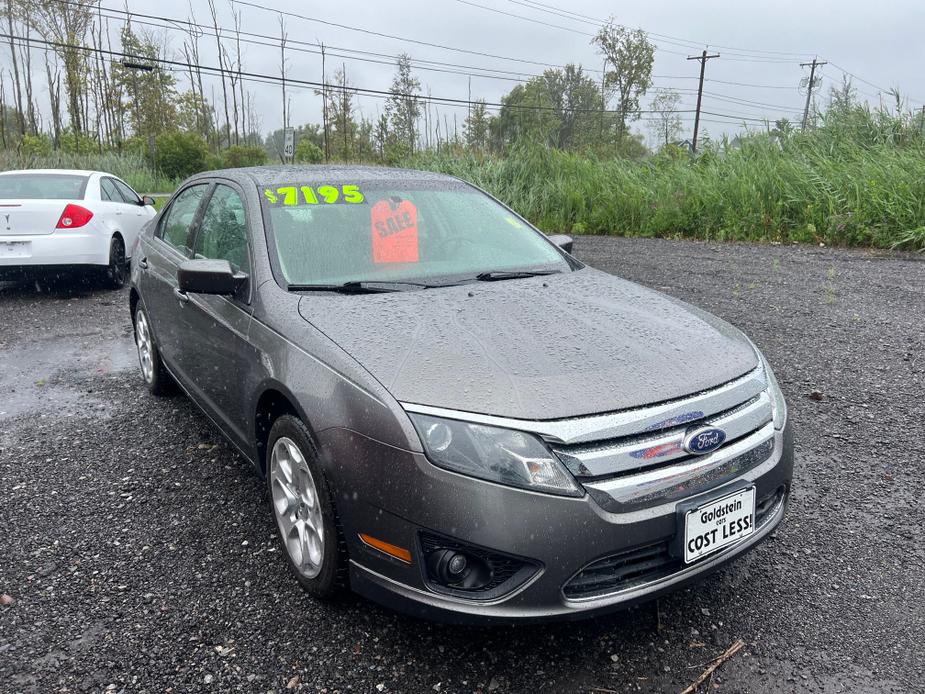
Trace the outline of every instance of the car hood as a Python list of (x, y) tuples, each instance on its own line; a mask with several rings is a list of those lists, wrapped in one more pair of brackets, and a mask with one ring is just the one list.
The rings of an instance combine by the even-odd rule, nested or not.
[(729, 381), (757, 367), (756, 353), (742, 333), (726, 323), (680, 301), (588, 267), (572, 273), (416, 291), (363, 295), (304, 294), (298, 312), (360, 363), (400, 401), (521, 419), (556, 419), (632, 408), (687, 396)]

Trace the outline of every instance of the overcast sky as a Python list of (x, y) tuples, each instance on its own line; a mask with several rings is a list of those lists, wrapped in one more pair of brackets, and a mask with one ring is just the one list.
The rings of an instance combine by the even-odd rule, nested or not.
[[(821, 99), (847, 70), (867, 81), (853, 81), (861, 97), (879, 103), (878, 91), (896, 86), (910, 99), (909, 108), (921, 108), (925, 100), (925, 45), (920, 36), (925, 24), (925, 0), (849, 0), (756, 2), (752, 0), (606, 2), (595, 0), (393, 0), (341, 2), (286, 2), (282, 0), (254, 0), (254, 6), (238, 4), (245, 32), (279, 35), (277, 9), (405, 39), (393, 39), (289, 16), (285, 20), (290, 41), (324, 42), (337, 57), (328, 57), (328, 75), (344, 62), (350, 82), (360, 88), (388, 90), (395, 66), (365, 62), (343, 48), (393, 56), (404, 51), (414, 59), (458, 64), (460, 73), (520, 74), (522, 79), (543, 71), (543, 64), (581, 63), (597, 78), (603, 62), (589, 41), (596, 25), (561, 15), (573, 13), (600, 20), (612, 14), (618, 23), (646, 30), (657, 47), (654, 84), (658, 88), (676, 88), (683, 94), (682, 108), (693, 109), (699, 64), (684, 59), (706, 47), (722, 56), (708, 62), (703, 110), (731, 117), (706, 116), (705, 128), (715, 134), (737, 130), (743, 117), (775, 119), (784, 116), (798, 120), (805, 97), (798, 86), (809, 71), (798, 64), (817, 55), (830, 63), (822, 68)], [(192, 16), (196, 22), (209, 23), (207, 0), (124, 0), (130, 11), (182, 19)], [(417, 70), (417, 76), (434, 97), (468, 98), (469, 76)], [(264, 132), (281, 126), (280, 87), (250, 83)], [(280, 75), (278, 48), (244, 44), (244, 69), (256, 73)], [(292, 100), (291, 124), (320, 120), (320, 100), (308, 89), (290, 89)], [(292, 50), (286, 77), (311, 81), (321, 80), (321, 56)], [(471, 78), (472, 96), (495, 102), (518, 82), (481, 76)], [(439, 105), (440, 120), (446, 119), (452, 132), (454, 112), (461, 130), (466, 108)], [(366, 116), (374, 118), (384, 101), (364, 96), (359, 103)], [(233, 26), (229, 0), (218, 0), (221, 26)], [(214, 46), (205, 36), (201, 63), (216, 65)], [(180, 51), (182, 34), (169, 31), (168, 47)], [(103, 0), (103, 7), (123, 9), (122, 0)], [(455, 51), (414, 43), (410, 40), (462, 49)], [(505, 58), (475, 55), (464, 51), (484, 52)], [(220, 94), (219, 80), (211, 80)], [(644, 99), (646, 107), (655, 91)]]

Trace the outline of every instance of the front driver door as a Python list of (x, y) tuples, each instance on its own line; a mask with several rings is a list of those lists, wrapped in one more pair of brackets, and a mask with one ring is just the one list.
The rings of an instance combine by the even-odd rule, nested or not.
[[(248, 332), (252, 311), (250, 300), (252, 283), (249, 279), (235, 296), (222, 296), (190, 293), (184, 312), (185, 331), (183, 338), (182, 368), (187, 375), (191, 394), (246, 451), (253, 437), (247, 425), (249, 419), (246, 409), (249, 376), (255, 373), (259, 358), (257, 350), (248, 342)], [(235, 271), (249, 276), (251, 270), (250, 249), (246, 210), (241, 193), (230, 184), (217, 183), (207, 201), (193, 240), (193, 258), (227, 259)]]
[(183, 371), (180, 358), (184, 349), (184, 329), (186, 298), (180, 296), (177, 281), (177, 270), (180, 264), (191, 257), (192, 235), (198, 221), (201, 203), (209, 187), (208, 183), (200, 183), (185, 188), (175, 196), (159, 221), (153, 237), (144, 241), (139, 249), (140, 289), (159, 351), (171, 372), (186, 386), (188, 379)]

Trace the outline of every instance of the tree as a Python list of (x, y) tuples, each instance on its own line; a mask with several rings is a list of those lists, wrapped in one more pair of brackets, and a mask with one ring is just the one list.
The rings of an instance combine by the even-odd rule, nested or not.
[(605, 71), (605, 97), (617, 96), (617, 145), (622, 145), (627, 129), (627, 122), (639, 118), (639, 101), (651, 85), (655, 46), (641, 29), (632, 30), (614, 23), (611, 18), (599, 31), (592, 41), (604, 57), (610, 69)]
[(505, 141), (511, 145), (521, 140), (566, 149), (592, 144), (597, 130), (594, 126), (600, 119), (600, 92), (595, 82), (585, 75), (581, 66), (570, 65), (562, 69), (550, 69), (545, 71), (542, 76), (534, 77), (525, 84), (515, 86), (502, 100), (503, 105), (499, 117), (498, 130)]
[(599, 111), (601, 100), (600, 91), (596, 83), (586, 75), (580, 65), (567, 64), (564, 69), (548, 69), (542, 75), (555, 114), (559, 121), (559, 126), (556, 137), (556, 146), (565, 149), (592, 144), (594, 137), (592, 126), (602, 117)]
[(487, 113), (486, 104), (484, 99), (477, 99), (472, 105), (471, 110), (464, 123), (464, 134), (466, 145), (471, 148), (477, 150), (482, 151), (486, 149), (488, 145), (489, 133), (489, 124), (490, 120)]
[(399, 54), (397, 61), (397, 72), (393, 80), (385, 109), (389, 127), (389, 142), (399, 149), (407, 149), (409, 154), (414, 154), (417, 137), (417, 122), (421, 113), (421, 102), (419, 93), (421, 86), (420, 81), (411, 74), (411, 58), (406, 54)]
[(310, 139), (299, 139), (296, 145), (294, 156), (296, 162), (301, 163), (308, 163), (313, 164), (322, 162), (324, 158), (322, 148)]
[(183, 92), (176, 97), (176, 125), (180, 130), (199, 133), (208, 139), (212, 135), (213, 113), (212, 106), (193, 88), (194, 90)]
[(158, 136), (156, 140), (156, 165), (164, 175), (170, 178), (184, 178), (206, 169), (209, 152), (208, 144), (199, 134), (193, 133), (172, 132)]
[(88, 67), (85, 53), (80, 50), (93, 19), (93, 10), (96, 5), (96, 0), (73, 0), (67, 3), (63, 3), (56, 0), (39, 0), (28, 4), (27, 21), (43, 38), (55, 44), (53, 50), (59, 55), (64, 67), (65, 89), (70, 128), (78, 133), (84, 131), (84, 104)]
[(556, 114), (550, 93), (543, 77), (535, 77), (524, 84), (515, 86), (510, 92), (501, 99), (502, 107), (498, 115), (498, 130), (502, 144), (512, 145), (523, 141), (551, 146), (555, 146), (558, 139), (558, 133), (561, 123)]
[(650, 123), (650, 128), (655, 135), (657, 140), (663, 147), (678, 139), (682, 129), (682, 121), (678, 111), (681, 100), (680, 94), (676, 90), (665, 89), (656, 96), (651, 103), (650, 107), (656, 120)]
[(355, 121), (355, 97), (357, 90), (351, 87), (343, 67), (335, 72), (332, 86), (326, 87), (322, 90), (315, 90), (315, 94), (321, 96), (325, 99), (329, 125), (329, 149), (333, 158), (347, 161), (356, 157), (357, 143), (355, 142), (357, 134), (357, 125)]
[(154, 136), (177, 129), (177, 103), (176, 80), (173, 74), (163, 69), (158, 61), (161, 42), (151, 35), (136, 34), (129, 25), (122, 27), (121, 35), (122, 51), (127, 57), (120, 63), (113, 63), (111, 71), (113, 81), (119, 86), (128, 99), (126, 106), (133, 134), (143, 137)]

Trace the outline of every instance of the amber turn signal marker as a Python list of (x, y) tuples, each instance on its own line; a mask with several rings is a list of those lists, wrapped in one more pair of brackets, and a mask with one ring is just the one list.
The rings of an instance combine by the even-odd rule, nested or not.
[(411, 563), (411, 551), (386, 542), (365, 534), (360, 533), (359, 537), (363, 543), (405, 563)]

